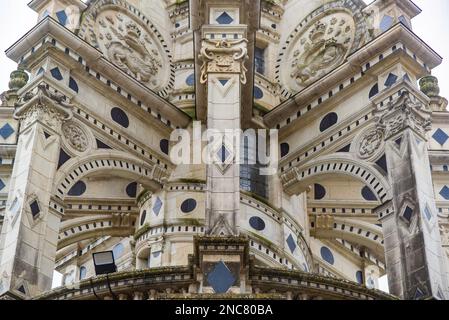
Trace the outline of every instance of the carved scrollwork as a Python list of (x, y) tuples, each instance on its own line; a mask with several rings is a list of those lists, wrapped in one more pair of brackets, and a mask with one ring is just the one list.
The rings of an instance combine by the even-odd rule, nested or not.
[(382, 131), (376, 129), (372, 129), (362, 136), (358, 148), (358, 156), (363, 159), (369, 158), (373, 156), (378, 152), (381, 147), (383, 143), (383, 135)]
[(71, 119), (73, 115), (72, 110), (73, 106), (64, 94), (50, 91), (44, 83), (42, 83), (33, 90), (26, 93), (21, 97), (16, 105), (18, 108), (14, 115), (16, 119), (22, 122), (23, 129), (36, 121), (39, 121), (58, 133), (63, 122)]
[(379, 131), (383, 132), (386, 139), (393, 136), (405, 128), (408, 127), (424, 137), (427, 131), (430, 131), (432, 127), (431, 118), (431, 110), (422, 102), (415, 97), (408, 91), (403, 91), (400, 97), (397, 99), (388, 103), (385, 107), (378, 105), (375, 110), (376, 122), (376, 126)]
[(203, 62), (201, 69), (201, 83), (206, 83), (208, 78), (208, 73), (238, 73), (242, 76), (240, 77), (242, 85), (246, 83), (246, 72), (247, 70), (244, 64), (245, 60), (248, 59), (246, 43), (247, 45), (247, 40), (243, 39), (235, 41), (229, 41), (225, 40), (217, 41), (213, 41), (207, 39), (203, 41), (203, 46), (201, 50), (200, 58)]

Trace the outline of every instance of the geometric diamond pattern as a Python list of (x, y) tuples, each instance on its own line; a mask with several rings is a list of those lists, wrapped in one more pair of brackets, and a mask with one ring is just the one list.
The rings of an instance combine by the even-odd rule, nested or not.
[(389, 87), (396, 83), (396, 82), (398, 78), (399, 77), (394, 74), (390, 73), (386, 80), (385, 85), (387, 87)]
[(236, 279), (232, 273), (226, 265), (226, 264), (221, 261), (216, 264), (213, 270), (208, 274), (207, 279), (208, 282), (217, 294), (223, 294), (227, 292), (233, 285), (236, 281)]
[(229, 24), (233, 22), (234, 21), (230, 15), (226, 12), (224, 12), (215, 20), (220, 24)]
[(413, 209), (408, 206), (407, 205), (403, 213), (403, 217), (408, 221), (410, 222), (412, 218), (413, 213)]
[(6, 186), (4, 182), (0, 179), (0, 191), (4, 189)]
[(228, 158), (230, 154), (230, 153), (224, 144), (223, 144), (221, 148), (220, 149), (217, 154), (219, 159), (221, 160), (221, 163), (225, 163)]
[(436, 141), (442, 146), (446, 143), (449, 138), (449, 137), (443, 130), (439, 129), (437, 129), (433, 135), (432, 138)]
[(162, 207), (163, 204), (159, 197), (156, 200), (155, 204), (153, 208), (153, 212), (154, 212), (156, 216), (158, 216)]
[(60, 23), (64, 26), (66, 25), (67, 19), (68, 18), (64, 10), (63, 10), (56, 12), (56, 15)]
[(0, 129), (0, 136), (2, 136), (4, 140), (5, 139), (9, 138), (14, 132), (14, 129), (7, 123), (1, 128)]
[(294, 239), (292, 235), (290, 234), (286, 241), (292, 254), (293, 254), (297, 246)]
[(449, 188), (446, 186), (445, 186), (441, 189), (440, 194), (444, 199), (449, 200)]

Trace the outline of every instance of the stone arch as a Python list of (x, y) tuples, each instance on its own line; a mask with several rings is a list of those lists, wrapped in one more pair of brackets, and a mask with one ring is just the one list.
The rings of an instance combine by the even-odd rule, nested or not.
[(74, 219), (72, 219), (62, 223), (58, 237), (58, 245), (57, 249), (59, 250), (78, 242), (85, 240), (106, 236), (117, 237), (127, 237), (134, 234), (137, 215), (128, 213), (124, 214), (117, 213), (112, 215), (98, 215)]
[(288, 194), (297, 194), (302, 192), (315, 181), (325, 175), (344, 175), (352, 177), (362, 182), (371, 188), (371, 189), (377, 196), (380, 202), (384, 203), (392, 198), (391, 191), (391, 187), (386, 177), (381, 174), (372, 164), (361, 160), (355, 160), (349, 155), (340, 155), (338, 156), (333, 155), (320, 158), (301, 167), (295, 167), (282, 174), (281, 177), (284, 188)]
[(163, 182), (168, 178), (168, 171), (161, 166), (150, 164), (142, 160), (123, 152), (111, 150), (112, 151), (98, 151), (93, 154), (80, 158), (74, 158), (70, 160), (59, 169), (54, 187), (53, 194), (59, 198), (64, 199), (72, 186), (82, 179), (87, 177), (104, 173), (117, 176), (124, 177), (142, 184), (147, 188), (151, 190), (158, 189)]
[(341, 239), (349, 242), (356, 243), (365, 247), (375, 254), (376, 257), (384, 261), (384, 240), (382, 228), (376, 225), (369, 223), (352, 219), (335, 216), (316, 216), (311, 219), (310, 224), (311, 236), (321, 239)]

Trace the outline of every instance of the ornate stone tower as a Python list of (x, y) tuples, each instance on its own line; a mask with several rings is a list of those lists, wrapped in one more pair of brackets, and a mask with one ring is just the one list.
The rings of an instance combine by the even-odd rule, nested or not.
[[(132, 299), (139, 300), (224, 297), (315, 300), (321, 299), (448, 299), (449, 209), (449, 136), (447, 100), (439, 95), (438, 81), (430, 74), (443, 60), (413, 32), (412, 21), (422, 11), (410, 0), (377, 0), (367, 6), (362, 0), (189, 0), (122, 1), (34, 0), (28, 5), (39, 14), (36, 26), (5, 52), (20, 68), (11, 74), (10, 90), (3, 93), (0, 114), (0, 297), (4, 299)], [(265, 175), (260, 160), (262, 138), (248, 139), (245, 133), (272, 129), (270, 156), (276, 165), (271, 175)], [(92, 253), (112, 251), (118, 271), (108, 277), (95, 275)], [(188, 163), (177, 163), (173, 151), (178, 145), (174, 132), (189, 140)], [(379, 290), (379, 279), (388, 274), (390, 295)]]

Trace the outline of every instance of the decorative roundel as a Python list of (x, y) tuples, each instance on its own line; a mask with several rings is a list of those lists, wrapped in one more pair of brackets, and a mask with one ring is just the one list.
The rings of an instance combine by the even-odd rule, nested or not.
[(332, 265), (335, 263), (334, 257), (330, 249), (324, 246), (323, 246), (320, 251), (322, 259), (328, 263)]
[(170, 90), (175, 83), (170, 79), (175, 79), (175, 72), (171, 53), (162, 35), (151, 21), (136, 8), (125, 1), (105, 0), (97, 1), (86, 10), (80, 30), (79, 36), (98, 49), (117, 67), (159, 94), (165, 98)]
[(181, 211), (184, 213), (189, 213), (193, 212), (196, 208), (197, 207), (197, 203), (195, 199), (188, 199), (184, 201), (181, 206)]
[(192, 87), (195, 85), (195, 74), (193, 74), (189, 75), (186, 79), (186, 85)]
[(131, 198), (135, 198), (137, 194), (137, 183), (135, 182), (131, 183), (126, 187), (126, 194)]
[(262, 231), (264, 230), (266, 226), (264, 220), (258, 217), (255, 216), (250, 218), (249, 223), (252, 228), (258, 231)]
[(360, 0), (345, 0), (325, 4), (304, 18), (288, 37), (279, 54), (280, 63), (276, 67), (276, 77), (283, 89), (283, 98), (287, 99), (292, 95), (313, 83), (333, 70), (343, 63), (349, 54), (359, 48), (369, 35), (366, 26), (366, 20), (361, 11), (365, 7)]
[(140, 221), (140, 225), (143, 226), (146, 220), (147, 211), (145, 209), (142, 213)]
[(256, 86), (254, 88), (254, 98), (257, 99), (262, 99), (264, 95), (263, 90), (260, 88)]
[(69, 190), (68, 195), (71, 196), (81, 196), (85, 193), (87, 189), (86, 185), (83, 181), (79, 181)]
[(361, 271), (357, 271), (356, 273), (356, 277), (357, 281), (359, 284), (363, 284), (363, 272)]
[(114, 121), (122, 126), (122, 127), (127, 128), (129, 127), (129, 119), (126, 113), (121, 109), (117, 107), (116, 107), (111, 110), (111, 116)]
[(280, 148), (281, 154), (281, 158), (287, 156), (290, 151), (290, 147), (288, 143), (281, 143)]
[(363, 198), (368, 201), (377, 201), (377, 197), (376, 196), (368, 186), (366, 186), (362, 189), (361, 193)]
[(326, 195), (326, 190), (322, 185), (318, 184), (314, 184), (314, 198), (315, 200), (319, 200), (323, 199)]
[(169, 154), (169, 141), (166, 139), (162, 139), (160, 142), (160, 148), (163, 153), (167, 155)]
[(336, 113), (332, 112), (332, 113), (327, 114), (322, 120), (320, 124), (320, 131), (323, 132), (325, 131), (336, 124), (338, 121), (338, 116)]

